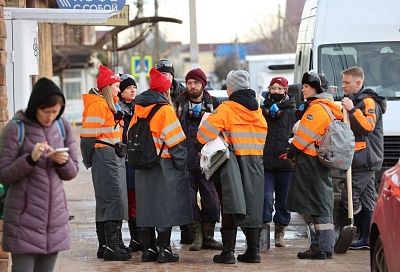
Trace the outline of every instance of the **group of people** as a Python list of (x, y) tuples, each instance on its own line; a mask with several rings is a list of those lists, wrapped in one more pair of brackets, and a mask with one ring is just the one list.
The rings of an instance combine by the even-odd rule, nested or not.
[[(231, 264), (237, 262), (260, 263), (260, 237), (262, 224), (275, 223), (275, 247), (285, 247), (285, 229), (291, 221), (290, 212), (298, 212), (314, 225), (309, 249), (296, 255), (301, 259), (331, 259), (335, 242), (333, 222), (333, 188), (330, 169), (319, 162), (317, 151), (320, 141), (332, 119), (321, 104), (329, 108), (336, 119), (343, 120), (343, 111), (347, 111), (356, 141), (355, 153), (352, 167), (355, 222), (360, 231), (359, 238), (350, 248), (368, 248), (369, 227), (375, 200), (375, 171), (380, 169), (383, 159), (383, 140), (382, 115), (386, 109), (385, 100), (363, 85), (364, 73), (360, 67), (352, 67), (342, 72), (345, 97), (342, 101), (343, 109), (333, 101), (325, 76), (311, 71), (304, 74), (302, 80), (305, 104), (298, 110), (293, 97), (288, 93), (288, 80), (282, 76), (273, 78), (268, 87), (269, 92), (261, 106), (250, 86), (248, 71), (234, 69), (225, 77), (228, 100), (222, 103), (206, 90), (207, 77), (199, 67), (190, 71), (185, 76), (186, 88), (174, 80), (174, 68), (170, 60), (159, 60), (150, 71), (150, 88), (138, 95), (136, 80), (129, 74), (116, 74), (103, 65), (99, 66), (97, 86), (82, 96), (84, 107), (80, 144), (84, 167), (91, 169), (96, 201), (96, 230), (98, 241), (97, 257), (109, 261), (122, 261), (130, 259), (133, 252), (142, 251), (141, 261), (146, 262), (176, 262), (180, 258), (171, 249), (171, 228), (179, 225), (181, 229), (181, 243), (191, 243), (189, 250), (196, 251), (205, 248), (221, 250), (212, 260), (217, 263)], [(69, 123), (61, 117), (65, 106), (65, 99), (61, 90), (50, 79), (42, 78), (34, 85), (27, 109), (18, 112), (2, 131), (0, 143), (0, 182), (10, 184), (5, 205), (3, 248), (12, 253), (14, 271), (52, 271), (59, 251), (70, 249), (68, 214), (62, 180), (72, 180), (78, 173), (78, 151)], [(159, 159), (157, 166), (147, 169), (133, 169), (130, 165), (123, 147), (129, 143), (128, 132), (141, 118), (146, 118), (156, 105), (157, 110), (149, 122), (149, 127)], [(208, 180), (200, 168), (201, 147), (221, 136), (229, 148), (230, 157)], [(246, 236), (246, 251), (235, 258), (235, 246), (238, 226)], [(128, 247), (123, 242), (121, 228), (123, 220), (128, 221), (131, 239)], [(222, 244), (214, 239), (215, 224), (221, 219)], [(346, 192), (343, 192), (342, 213), (347, 214)], [(58, 152), (58, 147), (69, 147)]]

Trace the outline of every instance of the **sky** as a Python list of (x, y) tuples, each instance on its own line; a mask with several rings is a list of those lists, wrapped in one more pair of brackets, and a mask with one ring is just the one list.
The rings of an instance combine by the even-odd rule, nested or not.
[[(279, 5), (283, 16), (284, 12), (286, 0), (196, 0), (197, 18), (197, 37), (199, 43), (227, 43), (234, 42), (237, 36), (239, 42), (245, 42), (257, 35), (260, 31), (259, 25), (262, 24), (267, 30), (271, 30), (276, 23)], [(184, 24), (164, 23), (160, 23), (160, 30), (164, 35), (167, 41), (180, 41), (184, 43), (189, 43), (190, 39), (189, 16), (189, 0), (158, 0), (159, 10), (159, 16), (172, 17), (182, 20)], [(154, 16), (154, 0), (144, 0), (144, 8), (145, 16)], [(134, 0), (127, 0), (130, 5)]]

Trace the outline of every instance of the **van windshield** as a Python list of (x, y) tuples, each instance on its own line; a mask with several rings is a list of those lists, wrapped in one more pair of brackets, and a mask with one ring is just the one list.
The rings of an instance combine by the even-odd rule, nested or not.
[(341, 73), (343, 70), (353, 66), (359, 66), (363, 68), (365, 75), (364, 85), (373, 89), (380, 95), (385, 97), (389, 100), (400, 100), (400, 42), (392, 42), (387, 42), (361, 43), (341, 44), (323, 45), (319, 47), (318, 57), (319, 63), (318, 71), (326, 75), (329, 82), (329, 87), (328, 91), (334, 96), (335, 100), (340, 100), (343, 96), (343, 92), (341, 80)]

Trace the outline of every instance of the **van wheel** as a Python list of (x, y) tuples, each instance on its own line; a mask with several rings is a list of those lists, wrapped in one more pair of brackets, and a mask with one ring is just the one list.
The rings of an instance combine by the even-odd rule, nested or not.
[(388, 270), (386, 263), (384, 251), (382, 242), (379, 235), (378, 235), (376, 243), (371, 256), (371, 272), (387, 272)]

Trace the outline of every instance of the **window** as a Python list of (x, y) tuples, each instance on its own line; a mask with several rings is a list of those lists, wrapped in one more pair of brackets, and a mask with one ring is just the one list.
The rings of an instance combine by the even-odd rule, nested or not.
[(64, 70), (63, 73), (63, 89), (65, 96), (67, 100), (77, 100), (81, 99), (82, 81), (82, 71), (80, 70), (74, 69), (76, 70)]

